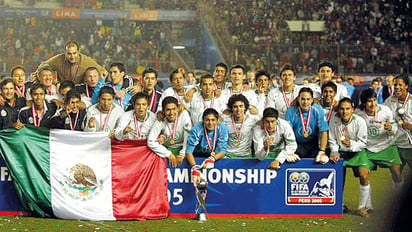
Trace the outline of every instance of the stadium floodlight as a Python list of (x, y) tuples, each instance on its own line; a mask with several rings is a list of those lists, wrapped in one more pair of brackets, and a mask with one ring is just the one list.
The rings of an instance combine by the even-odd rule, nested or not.
[(177, 46), (173, 46), (173, 49), (177, 50), (181, 50), (185, 49), (185, 46), (179, 45), (175, 45)]

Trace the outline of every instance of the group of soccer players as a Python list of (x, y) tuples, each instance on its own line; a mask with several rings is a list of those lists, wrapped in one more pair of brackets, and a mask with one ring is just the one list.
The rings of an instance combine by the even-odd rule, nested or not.
[[(318, 163), (336, 162), (342, 158), (346, 167), (353, 167), (354, 175), (360, 179), (360, 194), (358, 211), (361, 216), (367, 217), (372, 209), (371, 192), (368, 174), (379, 166), (390, 169), (395, 190), (400, 191), (403, 181), (402, 168), (405, 164), (412, 165), (412, 100), (408, 90), (409, 78), (401, 75), (394, 77), (394, 90), (382, 105), (377, 103), (377, 93), (372, 87), (361, 92), (359, 106), (355, 109), (353, 101), (348, 97), (346, 87), (333, 81), (335, 70), (333, 63), (326, 61), (319, 64), (318, 71), (320, 82), (301, 87), (296, 84), (296, 73), (292, 65), (285, 65), (280, 72), (280, 84), (273, 87), (270, 74), (264, 70), (255, 71), (255, 84), (245, 83), (246, 71), (242, 65), (234, 65), (229, 68), (225, 63), (217, 63), (213, 73), (200, 76), (199, 84), (187, 84), (184, 69), (173, 70), (169, 77), (171, 86), (163, 91), (159, 88), (157, 71), (151, 67), (144, 70), (141, 79), (137, 81), (128, 76), (122, 63), (111, 63), (107, 77), (103, 77), (96, 67), (91, 66), (86, 69), (82, 83), (75, 83), (70, 80), (56, 81), (53, 68), (46, 64), (39, 66), (33, 82), (25, 82), (25, 69), (18, 65), (11, 70), (11, 78), (5, 78), (0, 85), (0, 129), (11, 128), (20, 129), (27, 125), (91, 132), (106, 131), (111, 138), (119, 140), (132, 139), (147, 139), (147, 145), (154, 153), (169, 160), (170, 166), (177, 167), (186, 158), (192, 168), (192, 180), (199, 181), (201, 168), (213, 168), (216, 161), (222, 158), (242, 158), (273, 159), (268, 168), (276, 170), (285, 162), (296, 162), (301, 158), (313, 158)], [(205, 157), (203, 164), (196, 164), (194, 157)]]

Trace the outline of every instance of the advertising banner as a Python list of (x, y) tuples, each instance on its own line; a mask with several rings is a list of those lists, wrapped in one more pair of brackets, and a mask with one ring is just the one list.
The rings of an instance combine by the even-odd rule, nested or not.
[[(342, 216), (343, 160), (335, 164), (328, 163), (324, 165), (316, 164), (313, 159), (304, 159), (292, 164), (284, 163), (278, 171), (274, 171), (267, 169), (271, 159), (260, 161), (253, 159), (223, 159), (215, 162), (215, 168), (207, 171), (208, 188), (206, 200), (207, 213), (213, 217), (239, 216), (248, 217), (282, 216), (286, 217), (295, 216)], [(195, 194), (195, 190), (190, 177), (190, 167), (186, 164), (177, 168), (168, 168), (169, 197), (170, 201), (172, 216), (194, 216), (197, 200)], [(203, 159), (197, 159), (197, 164), (201, 163)]]
[[(206, 199), (207, 214), (211, 217), (290, 217), (313, 216), (338, 217), (342, 216), (343, 176), (343, 160), (335, 164), (328, 163), (324, 165), (314, 163), (313, 159), (304, 159), (292, 164), (284, 163), (278, 171), (267, 170), (270, 160), (259, 161), (255, 159), (223, 159), (216, 162), (214, 169), (207, 170), (208, 189)], [(181, 166), (174, 168), (168, 167), (167, 171), (168, 177), (168, 193), (172, 217), (194, 217), (197, 201), (194, 187), (191, 182), (190, 165), (185, 161)], [(21, 208), (8, 169), (0, 157), (0, 215), (13, 215), (20, 214)], [(197, 158), (197, 164), (201, 163), (203, 159)]]

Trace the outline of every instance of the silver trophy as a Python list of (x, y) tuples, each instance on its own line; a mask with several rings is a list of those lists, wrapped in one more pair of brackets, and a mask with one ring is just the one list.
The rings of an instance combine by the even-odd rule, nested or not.
[[(205, 221), (207, 220), (206, 213), (207, 213), (206, 208), (206, 204), (207, 188), (208, 184), (205, 175), (201, 174), (203, 175), (200, 175), (200, 180), (196, 185), (195, 183), (196, 197), (198, 202), (197, 203), (196, 212), (195, 210), (196, 215), (196, 219), (200, 221)], [(203, 210), (204, 211), (199, 213), (199, 212), (202, 207)]]
[[(403, 107), (400, 107), (396, 109), (396, 111), (398, 115), (400, 118), (400, 120), (398, 122), (399, 126), (403, 127), (401, 126), (404, 124), (405, 110)], [(409, 130), (405, 130), (409, 141), (409, 144), (412, 144), (412, 136)]]

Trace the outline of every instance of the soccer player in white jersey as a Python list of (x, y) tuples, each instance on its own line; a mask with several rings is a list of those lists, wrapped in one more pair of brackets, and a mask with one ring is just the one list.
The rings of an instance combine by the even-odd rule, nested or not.
[(262, 115), (264, 110), (266, 107), (267, 97), (269, 92), (270, 74), (265, 70), (258, 70), (255, 75), (256, 79), (256, 88), (255, 92), (257, 96), (257, 106), (259, 113), (260, 117)]
[(264, 110), (263, 115), (262, 121), (263, 125), (256, 125), (253, 130), (253, 141), (254, 145), (255, 155), (260, 161), (266, 158), (273, 158), (274, 160), (270, 163), (269, 168), (276, 170), (280, 168), (280, 165), (284, 163), (285, 161), (290, 162), (295, 162), (299, 160), (299, 156), (295, 154), (297, 147), (296, 139), (292, 127), (285, 120), (278, 118), (278, 112), (276, 109), (269, 107)]
[(227, 105), (227, 103), (230, 97), (234, 95), (241, 94), (245, 96), (248, 99), (249, 103), (249, 113), (254, 114), (254, 115), (258, 114), (257, 105), (257, 97), (254, 91), (249, 89), (250, 90), (245, 90), (244, 87), (243, 82), (245, 78), (245, 69), (242, 65), (238, 64), (234, 65), (230, 68), (230, 78), (232, 85), (232, 86), (228, 88), (223, 90), (221, 95), (223, 103), (224, 101)]
[(184, 85), (185, 81), (185, 79), (183, 75), (179, 70), (180, 69), (176, 69), (174, 70), (173, 70), (169, 77), (169, 80), (172, 86), (168, 88), (163, 92), (158, 104), (158, 112), (163, 110), (162, 109), (162, 102), (166, 97), (171, 96), (177, 99), (179, 105), (187, 106), (190, 104), (189, 103), (185, 101), (184, 97), (185, 97), (186, 90)]
[(115, 134), (115, 129), (119, 118), (124, 112), (122, 108), (118, 105), (114, 104), (114, 100), (115, 94), (113, 89), (109, 86), (105, 86), (100, 89), (99, 95), (99, 102), (91, 106), (87, 109), (84, 131), (91, 132), (97, 132), (101, 131), (110, 132), (109, 134), (110, 138), (114, 138)]
[(118, 124), (116, 128), (115, 138), (118, 140), (123, 141), (126, 139), (147, 139), (149, 132), (156, 120), (156, 115), (150, 111), (149, 106), (149, 96), (145, 93), (139, 92), (132, 98), (132, 102), (134, 109), (126, 112), (120, 117)]
[(220, 62), (215, 65), (214, 73), (213, 71), (213, 73), (215, 85), (215, 90), (217, 90), (221, 91), (227, 88), (229, 84), (230, 83), (226, 82), (226, 77), (228, 69), (228, 67), (225, 63), (221, 62)]
[(222, 113), (223, 110), (226, 109), (225, 104), (221, 100), (221, 98), (215, 95), (214, 79), (211, 74), (203, 74), (200, 79), (200, 90), (195, 93), (192, 100), (189, 104), (191, 117), (193, 125), (197, 124), (202, 120), (202, 116), (205, 109), (210, 108), (215, 109), (218, 113)]
[(361, 117), (354, 114), (354, 109), (353, 102), (348, 98), (344, 98), (339, 101), (338, 108), (338, 116), (332, 118), (330, 122), (329, 139), (329, 143), (331, 151), (330, 158), (331, 161), (336, 163), (340, 158), (344, 158), (344, 167), (352, 167), (355, 177), (359, 177), (360, 185), (359, 212), (361, 216), (368, 217), (368, 214), (366, 206), (369, 198), (370, 198), (370, 187), (368, 178), (369, 174), (369, 168), (371, 163), (368, 159), (366, 153), (361, 151), (366, 148), (367, 138), (367, 129), (365, 120)]
[[(186, 110), (179, 112), (178, 107), (178, 102), (176, 98), (171, 96), (169, 96), (163, 99), (162, 106), (163, 112), (165, 116), (162, 121), (156, 121), (149, 133), (148, 140), (148, 145), (151, 150), (161, 157), (169, 159), (169, 163), (173, 168), (181, 164), (185, 156), (187, 142), (187, 138), (192, 126), (189, 114)], [(159, 136), (163, 137), (163, 141), (162, 145), (159, 141)]]
[[(395, 192), (399, 193), (402, 187), (403, 181), (400, 168), (401, 162), (397, 148), (394, 144), (394, 136), (397, 132), (398, 127), (393, 118), (393, 115), (391, 111), (388, 107), (377, 103), (377, 94), (373, 89), (369, 88), (360, 93), (361, 103), (356, 113), (365, 119), (368, 129), (368, 138), (367, 147), (365, 151), (369, 159), (374, 165), (370, 167), (372, 171), (377, 168), (377, 166), (390, 169), (393, 181), (393, 185)], [(367, 206), (368, 210), (373, 208), (371, 203)]]
[(267, 99), (267, 107), (273, 107), (279, 111), (279, 117), (284, 119), (287, 110), (292, 104), (294, 100), (299, 94), (300, 87), (295, 84), (296, 77), (296, 73), (293, 66), (287, 64), (282, 67), (280, 74), (281, 84), (282, 85), (277, 88), (272, 89), (269, 93)]
[(229, 100), (227, 105), (231, 112), (231, 115), (223, 115), (223, 122), (228, 129), (229, 136), (227, 149), (226, 156), (230, 158), (252, 158), (252, 152), (251, 148), (253, 139), (253, 129), (259, 120), (259, 116), (246, 113), (249, 106), (249, 102), (247, 98), (242, 94), (233, 95)]
[(320, 104), (324, 110), (326, 118), (326, 120), (329, 124), (331, 118), (334, 116), (334, 112), (336, 112), (337, 105), (336, 107), (334, 104), (334, 98), (336, 95), (337, 91), (337, 87), (335, 83), (330, 81), (331, 82), (327, 82), (322, 85), (322, 97), (320, 101)]
[[(320, 99), (321, 95), (321, 88), (324, 83), (328, 82), (333, 80), (333, 76), (335, 75), (335, 66), (332, 62), (328, 61), (322, 61), (318, 66), (318, 73), (320, 80), (320, 85), (314, 84), (310, 84), (309, 87), (313, 90), (314, 94), (314, 98)], [(337, 102), (341, 99), (345, 97), (348, 97), (348, 93), (346, 87), (341, 84), (335, 83), (337, 87), (337, 92), (334, 99), (336, 103)]]
[(398, 151), (402, 161), (403, 166), (407, 163), (410, 168), (412, 168), (412, 95), (408, 91), (409, 84), (409, 80), (407, 76), (399, 75), (394, 78), (394, 87), (395, 91), (393, 95), (385, 100), (384, 105), (388, 106), (391, 110), (396, 122), (398, 123), (398, 131), (395, 137), (395, 145), (398, 147)]

